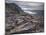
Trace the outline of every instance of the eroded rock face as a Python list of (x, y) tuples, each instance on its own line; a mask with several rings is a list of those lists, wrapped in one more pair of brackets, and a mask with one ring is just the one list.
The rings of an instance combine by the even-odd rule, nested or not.
[[(29, 33), (36, 32), (34, 33), (39, 32), (43, 32), (44, 30), (44, 17), (42, 16), (34, 16), (28, 15), (24, 15), (20, 14), (22, 15), (18, 14), (12, 13), (8, 11), (7, 13), (7, 9), (6, 12), (6, 14), (5, 18), (6, 16), (5, 21), (6, 22), (5, 25), (6, 29), (5, 27), (6, 33), (6, 35), (10, 35), (12, 33), (22, 33), (26, 32), (24, 33), (31, 32)], [(15, 10), (14, 12), (16, 12)], [(10, 10), (11, 10), (11, 9), (10, 8)]]

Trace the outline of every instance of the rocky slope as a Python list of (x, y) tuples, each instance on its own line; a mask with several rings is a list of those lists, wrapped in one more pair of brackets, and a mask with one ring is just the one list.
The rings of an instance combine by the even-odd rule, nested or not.
[(16, 6), (16, 5), (12, 3), (13, 4), (6, 4), (5, 19), (5, 27), (6, 35), (11, 35), (11, 33), (15, 33), (13, 34), (18, 33), (35, 33), (44, 32), (44, 17), (42, 16), (35, 16), (29, 15), (25, 13), (21, 10), (22, 9), (18, 7), (17, 9)]

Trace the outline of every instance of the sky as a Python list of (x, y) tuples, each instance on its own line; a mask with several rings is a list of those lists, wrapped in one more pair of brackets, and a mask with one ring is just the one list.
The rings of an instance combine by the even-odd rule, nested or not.
[[(22, 6), (22, 9), (26, 10), (30, 9), (33, 10), (43, 10), (45, 8), (43, 7), (44, 5), (45, 4), (41, 3), (30, 2), (26, 3), (28, 2), (13, 2), (17, 0), (5, 0), (8, 2), (9, 4), (9, 2), (18, 4), (21, 8)], [(28, 9), (27, 8), (28, 6)]]
[(24, 10), (24, 12), (31, 14), (37, 14), (36, 12), (32, 12), (29, 10), (44, 10), (44, 3), (42, 2), (25, 2), (27, 1), (20, 2), (22, 1), (17, 2), (16, 0), (5, 0), (9, 3), (15, 3), (20, 7), (21, 7), (22, 10)]

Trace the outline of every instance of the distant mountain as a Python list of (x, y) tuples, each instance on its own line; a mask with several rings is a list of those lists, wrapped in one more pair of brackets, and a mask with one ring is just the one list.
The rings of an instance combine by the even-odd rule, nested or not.
[(23, 10), (16, 4), (12, 3), (5, 3), (5, 8), (6, 6), (5, 10), (6, 8), (6, 12), (11, 13), (13, 13), (18, 14), (16, 13), (20, 14), (24, 14)]

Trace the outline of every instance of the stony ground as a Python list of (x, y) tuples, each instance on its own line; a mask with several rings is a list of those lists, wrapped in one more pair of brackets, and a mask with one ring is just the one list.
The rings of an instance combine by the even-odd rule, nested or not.
[(43, 17), (42, 16), (40, 17), (41, 16), (36, 16), (26, 15), (16, 16), (15, 14), (11, 14), (7, 17), (6, 18), (6, 26), (5, 24), (6, 30), (6, 34), (7, 32), (10, 33), (22, 33), (27, 32), (25, 33), (29, 32), (33, 33), (32, 32), (34, 33), (39, 32), (37, 33), (45, 31), (44, 30), (44, 26)]

